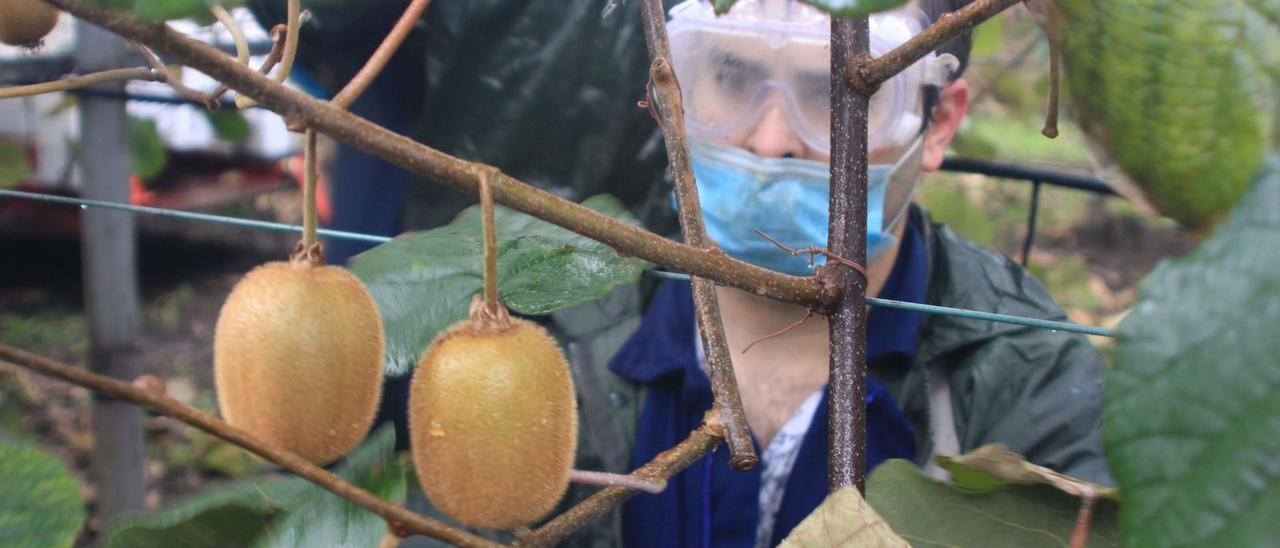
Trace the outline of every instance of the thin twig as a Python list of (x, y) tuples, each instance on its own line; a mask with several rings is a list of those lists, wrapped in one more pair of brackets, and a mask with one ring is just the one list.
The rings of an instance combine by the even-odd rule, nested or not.
[(646, 91), (645, 98), (637, 102), (637, 107), (646, 109), (655, 123), (661, 124), (662, 120), (655, 108), (653, 99), (654, 95), (654, 84), (652, 79), (649, 79), (646, 83)]
[(135, 404), (186, 423), (243, 448), (386, 519), (391, 526), (415, 534), (422, 534), (457, 544), (476, 546), (496, 546), (492, 542), (446, 525), (431, 518), (417, 514), (378, 497), (309, 462), (294, 453), (275, 448), (214, 416), (202, 412), (160, 392), (145, 389), (126, 382), (90, 372), (12, 347), (0, 343), (0, 360), (32, 370), (96, 392)]
[(1042, 134), (1051, 139), (1056, 138), (1059, 134), (1058, 126), (1060, 95), (1060, 50), (1053, 40), (1049, 38), (1050, 74), (1050, 87), (1045, 124), (1042, 130)]
[[(642, 7), (647, 47), (652, 61), (650, 79), (652, 90), (647, 100), (656, 106), (670, 162), (670, 168), (674, 182), (682, 232), (687, 243), (714, 253), (720, 253), (705, 229), (684, 126), (684, 113), (679, 83), (672, 67), (663, 6), (661, 0), (644, 0)], [(720, 314), (715, 285), (712, 281), (701, 277), (694, 277), (691, 281), (698, 327), (706, 353), (707, 367), (714, 396), (714, 404), (721, 412), (721, 419), (725, 425), (732, 466), (739, 470), (749, 470), (759, 463), (747, 422)]]
[(1087, 544), (1092, 519), (1093, 511), (1098, 497), (1091, 493), (1082, 497), (1080, 509), (1078, 513), (1071, 541), (1070, 548), (1085, 548)]
[[(174, 60), (230, 85), (233, 89), (259, 99), (267, 107), (289, 118), (298, 118), (317, 131), (371, 153), (406, 170), (473, 196), (479, 191), (475, 164), (440, 152), (292, 88), (275, 83), (210, 46), (188, 38), (162, 25), (142, 20), (131, 14), (102, 8), (83, 0), (46, 0), (72, 15), (154, 48)], [(495, 202), (536, 217), (615, 248), (621, 255), (638, 257), (683, 272), (712, 279), (721, 285), (735, 287), (784, 302), (814, 305), (822, 312), (834, 301), (835, 293), (813, 278), (785, 275), (685, 244), (675, 242), (638, 227), (632, 226), (524, 183), (505, 174), (497, 173), (491, 182)]]
[[(300, 38), (301, 24), (301, 5), (300, 0), (287, 0), (287, 11), (286, 26), (282, 56), (280, 63), (280, 70), (275, 74), (273, 80), (280, 85), (285, 82), (290, 74), (295, 61)], [(237, 108), (244, 109), (257, 105), (257, 101), (241, 94), (236, 97)]]
[(652, 481), (629, 475), (594, 471), (578, 470), (570, 471), (570, 482), (579, 484), (609, 487), (622, 487), (639, 491), (650, 494), (658, 494), (664, 491), (666, 487), (666, 481)]
[[(642, 491), (625, 487), (610, 487), (602, 490), (530, 533), (520, 538), (516, 544), (520, 546), (553, 546), (561, 543), (574, 532)], [(686, 468), (717, 447), (725, 436), (723, 424), (719, 421), (717, 412), (713, 409), (704, 418), (702, 426), (692, 432), (688, 438), (676, 446), (658, 455), (646, 465), (630, 474), (645, 481), (663, 482)]]
[(280, 65), (280, 69), (276, 74), (274, 79), (278, 83), (283, 83), (288, 79), (295, 61), (300, 40), (302, 17), (300, 0), (288, 0), (287, 5), (286, 34), (283, 55)]
[[(855, 69), (846, 71), (846, 80), (852, 88), (867, 96), (872, 95), (879, 85), (952, 39), (1022, 0), (977, 0), (957, 11), (945, 13), (929, 27), (900, 46), (881, 56), (863, 64)], [(849, 64), (859, 63), (858, 59), (848, 59)]]
[(983, 100), (991, 93), (1004, 78), (1022, 66), (1030, 55), (1035, 52), (1039, 45), (1040, 40), (1039, 36), (1032, 36), (1025, 45), (1017, 49), (1017, 53), (1007, 62), (1002, 65), (994, 75), (982, 78), (986, 84), (977, 89), (971, 96), (970, 105), (982, 104)]
[(362, 68), (331, 101), (340, 108), (349, 109), (358, 97), (371, 85), (403, 43), (429, 4), (431, 0), (412, 0), (394, 27)]
[(109, 82), (132, 80), (162, 81), (167, 77), (151, 68), (138, 67), (107, 70), (53, 81), (21, 86), (0, 87), (0, 99), (16, 98), (77, 89)]
[(192, 89), (185, 85), (180, 78), (175, 78), (173, 73), (169, 72), (169, 67), (163, 63), (156, 54), (147, 47), (134, 41), (129, 41), (130, 45), (142, 56), (155, 71), (162, 75), (161, 81), (165, 83), (182, 97), (202, 105), (211, 110), (216, 108), (212, 105), (216, 102), (209, 94), (202, 93)]
[(864, 279), (868, 277), (867, 272), (864, 267), (850, 260), (833, 253), (826, 249), (815, 245), (802, 249), (793, 248), (782, 243), (769, 235), (759, 228), (752, 229), (760, 236), (782, 250), (794, 256), (809, 255), (808, 266), (812, 267), (816, 255), (822, 255), (831, 260), (850, 267), (860, 274)]
[(762, 342), (782, 335), (803, 325), (810, 318), (814, 315), (813, 309), (807, 309), (801, 319), (791, 324), (786, 327), (771, 334), (766, 335), (753, 341), (741, 351), (744, 355), (757, 344)]
[(243, 31), (241, 27), (231, 14), (220, 4), (214, 4), (210, 6), (210, 11), (215, 17), (228, 31), (231, 35), (236, 49), (237, 57), (237, 61), (244, 65), (248, 65), (250, 61), (250, 47)]
[[(279, 63), (283, 55), (283, 37), (287, 31), (287, 25), (279, 24), (272, 28), (271, 35), (273, 45), (267, 56), (258, 70), (260, 74), (267, 75)], [(218, 100), (223, 96), (230, 91), (230, 87), (224, 83), (220, 83), (217, 88), (209, 94), (214, 106), (219, 105)]]

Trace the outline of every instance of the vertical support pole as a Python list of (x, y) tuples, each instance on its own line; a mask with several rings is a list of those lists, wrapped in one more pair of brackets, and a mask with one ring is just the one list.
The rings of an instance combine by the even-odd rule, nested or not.
[[(867, 18), (833, 18), (831, 25), (831, 130), (829, 251), (858, 263), (866, 264), (867, 174), (868, 161), (867, 132), (869, 96), (853, 89), (847, 76), (869, 57), (869, 24)], [(867, 280), (847, 266), (828, 261), (820, 274), (830, 286), (842, 288), (835, 308), (829, 315), (831, 370), (829, 384), (829, 491), (853, 484), (864, 491), (866, 466), (866, 299)]]
[[(82, 210), (82, 255), (83, 286), (90, 336), (89, 370), (128, 381), (139, 375), (131, 350), (138, 331), (139, 315), (134, 221), (131, 213), (94, 208)], [(95, 395), (91, 410), (94, 445), (91, 479), (97, 487), (100, 516), (109, 524), (124, 511), (143, 508), (145, 500), (144, 451), (140, 409), (128, 403)], [(129, 178), (131, 174), (128, 121), (123, 100), (82, 95), (79, 102), (81, 136), (80, 165), (84, 198), (127, 203), (130, 195)], [(84, 22), (77, 22), (77, 68), (85, 72), (124, 66), (130, 56), (124, 41), (114, 35)]]
[(1024, 268), (1028, 266), (1029, 262), (1029, 255), (1035, 239), (1036, 227), (1040, 195), (1042, 184), (1041, 180), (1032, 181), (1033, 186), (1030, 201), (1030, 205), (1027, 226), (1027, 234), (1024, 240), (1021, 263)]

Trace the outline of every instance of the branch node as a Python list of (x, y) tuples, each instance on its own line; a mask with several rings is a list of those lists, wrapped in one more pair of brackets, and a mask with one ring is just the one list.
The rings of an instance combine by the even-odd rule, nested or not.
[(879, 90), (880, 82), (873, 80), (869, 73), (868, 68), (874, 60), (867, 52), (853, 56), (845, 68), (845, 80), (848, 86), (859, 94), (869, 98)]
[(796, 249), (788, 246), (773, 238), (763, 231), (755, 227), (754, 231), (759, 235), (780, 249), (794, 256), (809, 255), (807, 262), (808, 267), (813, 268), (815, 259), (817, 255), (823, 255), (829, 260), (851, 268), (866, 280), (868, 276), (866, 269), (862, 266), (850, 260), (833, 253), (827, 249), (819, 246), (813, 245), (803, 249)]

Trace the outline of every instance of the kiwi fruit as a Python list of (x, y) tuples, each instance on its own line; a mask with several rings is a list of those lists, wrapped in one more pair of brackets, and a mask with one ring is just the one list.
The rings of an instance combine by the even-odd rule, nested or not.
[(497, 320), (476, 313), (483, 307), (477, 295), (471, 318), (453, 325), (434, 340), (423, 355), (410, 385), (409, 422), (412, 457), (426, 495), (440, 510), (466, 526), (507, 530), (524, 526), (545, 516), (555, 507), (567, 489), (577, 443), (577, 407), (572, 378), (565, 357), (551, 336), (537, 324), (508, 316), (503, 307)]
[(318, 465), (324, 465), (347, 453), (363, 439), (373, 422), (381, 394), (384, 336), (378, 311), (366, 288), (358, 279), (343, 268), (294, 261), (269, 263), (252, 270), (236, 285), (220, 311), (215, 330), (214, 353), (215, 381), (219, 406), (224, 420), (280, 448), (293, 452)]
[(0, 0), (0, 42), (10, 45), (19, 46), (29, 45), (37, 42), (46, 36), (58, 22), (59, 10), (40, 0)]

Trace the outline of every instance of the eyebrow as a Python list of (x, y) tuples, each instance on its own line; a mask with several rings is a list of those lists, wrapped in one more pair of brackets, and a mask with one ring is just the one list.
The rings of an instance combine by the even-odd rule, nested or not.
[(720, 65), (739, 70), (746, 73), (754, 75), (759, 74), (767, 74), (768, 72), (764, 64), (758, 62), (750, 61), (725, 49), (716, 48), (711, 51), (710, 58), (713, 64)]
[(824, 88), (830, 85), (830, 71), (804, 71), (797, 74), (796, 81), (806, 86), (812, 86), (815, 88)]

